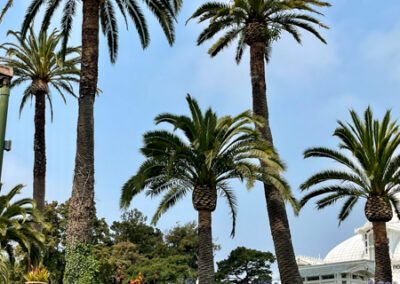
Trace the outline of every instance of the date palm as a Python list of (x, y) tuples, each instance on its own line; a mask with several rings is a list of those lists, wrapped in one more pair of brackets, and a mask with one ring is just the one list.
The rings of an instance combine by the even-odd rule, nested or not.
[[(289, 186), (279, 173), (284, 170), (284, 166), (270, 144), (261, 137), (261, 133), (252, 127), (252, 124), (262, 125), (262, 119), (256, 118), (248, 111), (234, 117), (226, 116), (218, 118), (216, 114), (210, 108), (203, 114), (195, 100), (188, 96), (187, 100), (191, 113), (191, 117), (166, 113), (155, 117), (156, 124), (166, 122), (182, 132), (183, 137), (170, 131), (150, 131), (144, 135), (144, 147), (140, 150), (146, 158), (135, 175), (128, 180), (122, 188), (121, 207), (126, 208), (131, 202), (132, 198), (147, 188), (146, 195), (153, 197), (164, 194), (152, 220), (153, 225), (159, 220), (160, 216), (172, 207), (187, 194), (191, 194), (193, 206), (198, 213), (199, 254), (198, 265), (199, 284), (206, 284), (214, 283), (214, 272), (212, 234), (212, 213), (216, 208), (218, 194), (226, 198), (231, 211), (231, 215), (233, 222), (232, 237), (235, 233), (236, 213), (236, 199), (234, 191), (229, 187), (229, 180), (236, 179), (247, 182), (247, 187), (252, 188), (255, 181), (262, 181), (268, 184), (273, 184), (290, 203), (296, 208), (296, 202), (291, 193)], [(259, 167), (257, 159), (262, 161), (269, 167)]]
[(40, 250), (43, 246), (44, 240), (44, 235), (40, 232), (36, 230), (37, 225), (44, 225), (42, 215), (35, 205), (35, 202), (29, 198), (24, 198), (16, 201), (12, 201), (21, 191), (23, 187), (21, 184), (11, 189), (8, 194), (0, 196), (0, 247), (6, 251), (12, 264), (14, 261), (14, 248), (16, 242), (21, 248), (21, 249), (29, 255), (30, 259), (34, 265), (39, 264), (40, 258)]
[[(314, 26), (328, 28), (311, 14), (321, 15), (315, 8), (330, 6), (327, 2), (316, 0), (234, 0), (230, 2), (208, 2), (200, 6), (189, 19), (197, 18), (199, 23), (208, 21), (208, 25), (198, 37), (197, 44), (200, 45), (216, 36), (222, 31), (223, 35), (211, 46), (208, 52), (212, 57), (237, 40), (236, 61), (239, 65), (246, 47), (250, 46), (250, 70), (252, 89), (253, 110), (255, 114), (264, 118), (266, 122), (260, 129), (264, 138), (271, 143), (274, 143), (269, 123), (269, 113), (266, 92), (265, 69), (264, 60), (268, 63), (273, 42), (279, 39), (282, 33), (287, 32), (299, 43), (301, 43), (300, 30), (308, 31), (325, 43), (323, 38)], [(283, 284), (297, 284), (302, 282), (295, 259), (290, 230), (283, 200), (278, 190), (267, 183), (264, 187), (271, 232), (273, 238), (281, 280)]]
[[(74, 178), (69, 211), (69, 221), (67, 235), (68, 245), (73, 249), (77, 243), (89, 243), (92, 236), (93, 221), (95, 216), (94, 189), (94, 105), (97, 88), (98, 74), (99, 39), (100, 24), (108, 43), (111, 62), (115, 62), (118, 50), (118, 24), (116, 14), (116, 6), (127, 24), (128, 18), (131, 19), (138, 34), (142, 47), (146, 48), (150, 43), (150, 39), (145, 16), (139, 2), (134, 0), (31, 0), (22, 27), (22, 33), (24, 34), (42, 6), (46, 8), (42, 24), (42, 30), (46, 30), (55, 12), (62, 4), (63, 12), (61, 23), (63, 37), (63, 46), (65, 47), (72, 29), (72, 25), (79, 5), (82, 3), (82, 24), (81, 28), (82, 40), (82, 58), (79, 97), (77, 129), (77, 145), (75, 161)], [(154, 15), (160, 24), (170, 45), (174, 43), (174, 16), (180, 6), (180, 0), (149, 0), (143, 2)]]
[(62, 50), (60, 44), (63, 35), (55, 31), (48, 35), (45, 31), (36, 36), (31, 27), (29, 35), (25, 40), (19, 32), (10, 31), (7, 33), (15, 38), (16, 43), (5, 43), (0, 45), (0, 49), (6, 50), (6, 57), (0, 57), (0, 62), (14, 68), (15, 78), (10, 87), (14, 87), (24, 83), (29, 83), (23, 94), (20, 106), (20, 113), (28, 100), (35, 98), (35, 112), (34, 123), (35, 127), (34, 142), (34, 160), (33, 183), (33, 196), (39, 210), (43, 212), (45, 204), (46, 149), (45, 131), (46, 117), (46, 98), (49, 104), (52, 117), (53, 114), (52, 102), (50, 88), (61, 96), (64, 102), (66, 102), (65, 94), (69, 94), (76, 97), (73, 90), (71, 83), (79, 81), (80, 48), (67, 48), (65, 52), (67, 59), (62, 63)]
[(9, 9), (13, 6), (14, 0), (8, 0), (4, 6), (0, 13), (0, 23), (1, 23), (5, 15)]
[(333, 149), (318, 147), (309, 149), (304, 152), (304, 158), (321, 157), (331, 159), (339, 163), (342, 168), (321, 171), (313, 175), (300, 186), (303, 191), (318, 186), (302, 198), (301, 206), (314, 197), (321, 197), (316, 203), (319, 210), (344, 199), (343, 205), (338, 216), (340, 223), (347, 218), (355, 205), (360, 199), (365, 198), (365, 214), (368, 220), (372, 222), (374, 238), (375, 258), (375, 282), (392, 282), (392, 274), (388, 240), (386, 230), (386, 223), (392, 219), (394, 209), (400, 218), (399, 201), (396, 194), (400, 192), (400, 156), (397, 151), (400, 144), (400, 134), (397, 122), (391, 120), (390, 111), (387, 111), (382, 121), (374, 120), (370, 107), (364, 112), (364, 121), (362, 121), (355, 111), (351, 111), (352, 123), (344, 123), (339, 121), (339, 126), (333, 134), (340, 139), (339, 151)]

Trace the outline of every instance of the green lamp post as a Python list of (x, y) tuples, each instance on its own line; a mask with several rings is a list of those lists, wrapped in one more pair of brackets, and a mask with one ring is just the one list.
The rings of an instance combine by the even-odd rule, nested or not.
[(7, 120), (8, 105), (10, 93), (10, 83), (13, 76), (13, 69), (4, 65), (0, 65), (0, 186), (1, 184), (1, 175), (2, 171), (3, 159), (4, 150), (10, 151), (11, 147), (11, 141), (5, 141), (6, 124)]

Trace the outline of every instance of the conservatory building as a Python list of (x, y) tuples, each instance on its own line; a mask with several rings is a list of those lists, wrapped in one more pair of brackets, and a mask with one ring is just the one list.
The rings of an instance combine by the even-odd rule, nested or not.
[[(355, 235), (339, 244), (328, 253), (325, 258), (316, 258), (301, 256), (296, 258), (304, 284), (367, 284), (368, 280), (374, 278), (374, 250), (372, 224), (368, 221), (365, 225), (355, 230)], [(400, 283), (400, 221), (395, 215), (392, 220), (387, 223), (387, 228), (392, 265), (393, 279), (393, 283)]]

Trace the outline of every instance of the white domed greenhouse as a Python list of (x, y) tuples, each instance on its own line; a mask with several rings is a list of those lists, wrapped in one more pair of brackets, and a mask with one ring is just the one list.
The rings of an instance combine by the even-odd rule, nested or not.
[[(297, 256), (297, 261), (305, 284), (367, 284), (369, 279), (373, 279), (374, 273), (374, 253), (372, 224), (368, 222), (365, 225), (355, 230), (355, 235), (339, 244), (328, 253), (325, 258), (317, 258), (302, 256)], [(387, 227), (390, 249), (390, 253), (392, 261), (393, 281), (400, 284), (400, 222), (397, 217), (393, 217), (392, 221), (388, 222)]]

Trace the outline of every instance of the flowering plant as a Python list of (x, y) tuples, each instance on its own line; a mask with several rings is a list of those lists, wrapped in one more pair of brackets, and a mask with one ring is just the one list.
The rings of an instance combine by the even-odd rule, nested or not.
[(143, 279), (143, 276), (141, 272), (139, 272), (139, 277), (137, 279), (133, 280), (130, 281), (129, 284), (141, 284)]
[(28, 274), (24, 276), (25, 280), (29, 281), (33, 281), (46, 282), (46, 284), (50, 275), (46, 268), (44, 268), (40, 269), (39, 267), (35, 268), (32, 266), (31, 265), (31, 270)]

